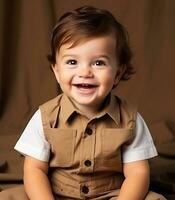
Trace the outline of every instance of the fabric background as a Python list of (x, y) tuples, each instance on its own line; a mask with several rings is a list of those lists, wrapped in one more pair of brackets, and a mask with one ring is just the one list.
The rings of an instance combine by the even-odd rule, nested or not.
[[(19, 157), (13, 150), (14, 145), (31, 116), (38, 107), (42, 103), (57, 95), (60, 91), (55, 80), (46, 57), (49, 51), (50, 39), (51, 31), (56, 19), (66, 11), (84, 5), (91, 5), (110, 10), (116, 17), (128, 30), (130, 37), (130, 43), (134, 54), (133, 63), (137, 72), (131, 80), (121, 83), (114, 92), (129, 99), (137, 105), (140, 112), (150, 128), (158, 149), (160, 144), (168, 144), (174, 142), (175, 132), (175, 77), (174, 79), (175, 67), (174, 61), (175, 53), (175, 28), (174, 24), (175, 16), (175, 1), (171, 0), (99, 0), (49, 0), (11, 0), (13, 1), (0, 0), (0, 153), (0, 160), (7, 159), (7, 155), (11, 158), (8, 162), (10, 166), (15, 163), (19, 163), (7, 168), (7, 172), (12, 172), (17, 173), (21, 168), (21, 163)], [(160, 146), (160, 152), (174, 156), (174, 146), (165, 152), (168, 148)]]

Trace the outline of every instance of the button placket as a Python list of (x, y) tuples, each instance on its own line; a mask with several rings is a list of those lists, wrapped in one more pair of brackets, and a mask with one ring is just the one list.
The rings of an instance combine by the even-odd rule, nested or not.
[(85, 128), (83, 136), (84, 135), (82, 143), (83, 144), (82, 151), (82, 158), (80, 162), (81, 164), (80, 172), (85, 173), (89, 173), (93, 171), (94, 155), (94, 140), (95, 134), (94, 136), (95, 130), (95, 125), (90, 123), (88, 123)]

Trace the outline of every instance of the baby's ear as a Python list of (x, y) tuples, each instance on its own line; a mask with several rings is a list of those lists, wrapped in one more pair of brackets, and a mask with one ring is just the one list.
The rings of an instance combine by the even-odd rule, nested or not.
[(58, 66), (57, 64), (52, 64), (51, 67), (58, 82), (59, 84), (59, 79)]
[(58, 64), (51, 64), (51, 67), (53, 71), (56, 70), (57, 66), (56, 65)]
[(125, 72), (127, 67), (125, 66), (127, 65), (123, 65), (119, 67), (118, 72), (118, 76), (119, 80), (122, 78)]
[(54, 73), (58, 73), (59, 69), (59, 67), (57, 63), (53, 64), (52, 63), (51, 67)]
[(122, 65), (124, 66), (120, 66), (117, 71), (116, 74), (115, 81), (114, 85), (117, 85), (123, 76), (124, 72), (125, 74), (126, 69), (126, 65)]

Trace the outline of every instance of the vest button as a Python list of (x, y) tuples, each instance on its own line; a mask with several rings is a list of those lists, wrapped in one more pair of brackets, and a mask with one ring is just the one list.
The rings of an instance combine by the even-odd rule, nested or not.
[(82, 188), (82, 192), (86, 194), (89, 192), (89, 188), (87, 186), (83, 186)]
[(85, 160), (84, 164), (86, 165), (84, 166), (90, 167), (92, 163), (91, 162), (90, 160)]
[(86, 130), (86, 134), (88, 135), (92, 135), (92, 131), (93, 133), (92, 129), (88, 128)]

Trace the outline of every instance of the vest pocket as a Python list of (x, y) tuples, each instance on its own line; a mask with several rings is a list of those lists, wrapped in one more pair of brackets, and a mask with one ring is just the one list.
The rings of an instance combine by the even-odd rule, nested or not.
[(51, 146), (51, 153), (50, 162), (50, 166), (55, 167), (69, 167), (72, 165), (74, 157), (75, 145), (76, 134), (76, 130), (72, 129), (64, 129), (50, 128), (44, 130), (46, 137)]
[(120, 153), (120, 151), (121, 145), (128, 141), (132, 136), (133, 129), (105, 129), (102, 131), (101, 144), (102, 156), (104, 156), (104, 160), (106, 158), (113, 158)]

